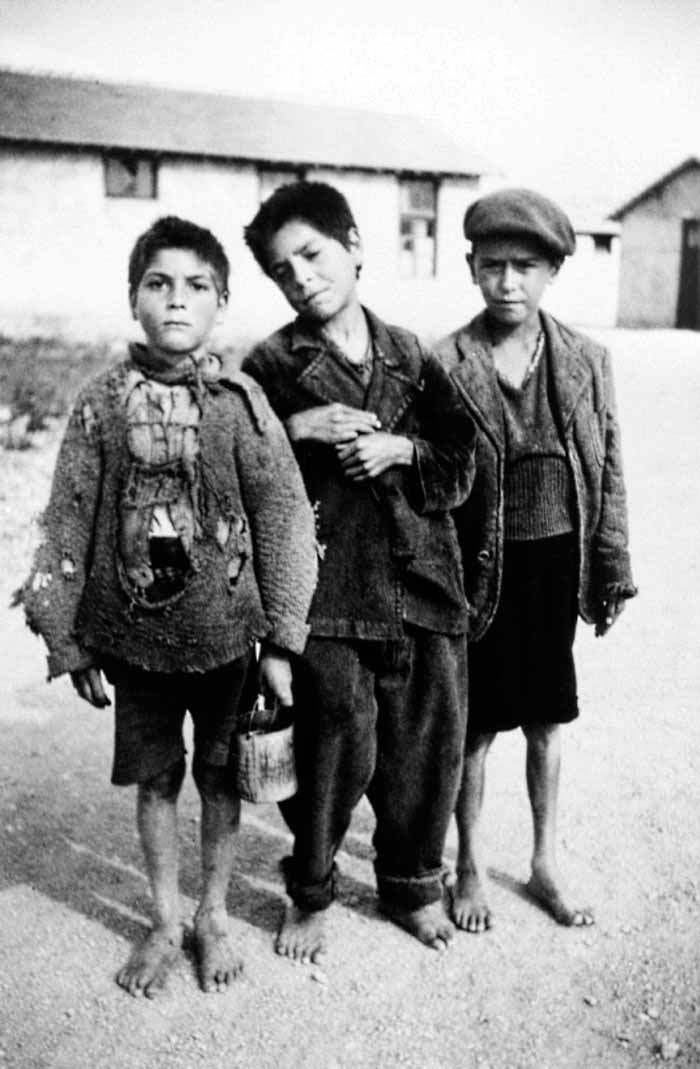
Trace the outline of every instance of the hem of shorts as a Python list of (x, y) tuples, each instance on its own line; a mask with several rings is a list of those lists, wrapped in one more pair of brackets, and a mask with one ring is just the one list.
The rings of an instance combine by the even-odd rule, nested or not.
[(147, 774), (140, 776), (137, 768), (129, 767), (123, 769), (113, 766), (111, 777), (111, 784), (118, 787), (126, 787), (141, 784), (163, 773), (186, 758), (186, 751), (184, 745), (177, 753), (175, 752), (162, 762), (154, 762), (154, 768), (148, 770)]
[(580, 710), (576, 710), (570, 714), (526, 719), (520, 719), (515, 722), (511, 721), (494, 724), (490, 723), (478, 724), (470, 713), (467, 724), (467, 738), (474, 737), (479, 734), (498, 734), (534, 726), (538, 724), (549, 725), (564, 725), (574, 722), (580, 715)]

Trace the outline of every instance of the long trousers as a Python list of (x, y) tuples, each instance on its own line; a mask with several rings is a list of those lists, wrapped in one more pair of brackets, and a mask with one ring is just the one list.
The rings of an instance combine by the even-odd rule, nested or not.
[(467, 716), (467, 661), (465, 636), (448, 636), (413, 628), (400, 639), (387, 641), (311, 638), (295, 673), (295, 748), (299, 789), (295, 797), (280, 806), (295, 837), (293, 855), (286, 865), (287, 891), (300, 909), (313, 910), (325, 909), (335, 896), (335, 856), (350, 823), (354, 807), (366, 792), (377, 819), (373, 841), (379, 898), (409, 911), (439, 899), (442, 893), (443, 848), (459, 785)]

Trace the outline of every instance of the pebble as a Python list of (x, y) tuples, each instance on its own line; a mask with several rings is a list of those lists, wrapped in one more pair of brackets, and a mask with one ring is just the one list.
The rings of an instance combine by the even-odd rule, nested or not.
[(593, 996), (588, 996), (588, 995), (583, 998), (584, 1003), (590, 1006), (596, 1006), (598, 1003), (598, 999)]
[(669, 1037), (664, 1035), (659, 1039), (657, 1050), (663, 1060), (672, 1060), (676, 1058), (680, 1052), (680, 1044)]
[(323, 985), (327, 984), (328, 980), (327, 975), (319, 969), (315, 969), (311, 974), (311, 979), (318, 983)]

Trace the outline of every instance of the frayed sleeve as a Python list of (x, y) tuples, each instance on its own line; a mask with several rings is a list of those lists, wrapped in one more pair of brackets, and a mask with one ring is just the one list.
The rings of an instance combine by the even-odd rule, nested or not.
[(602, 495), (600, 520), (593, 543), (593, 572), (598, 600), (620, 599), (633, 597), (638, 591), (633, 581), (628, 546), (628, 521), (626, 492), (623, 472), (619, 425), (617, 417), (613, 376), (610, 356), (607, 350), (603, 356), (603, 375), (606, 411)]
[(49, 502), (40, 520), (40, 540), (29, 577), (19, 593), (19, 598), (24, 605), (26, 619), (31, 629), (42, 636), (48, 648), (49, 679), (91, 665), (94, 659), (80, 645), (75, 632), (76, 619), (92, 557), (94, 524), (99, 501), (102, 476), (102, 456), (99, 422), (95, 406), (86, 390), (79, 397), (72, 411), (59, 451), (53, 478)]
[(415, 451), (415, 470), (413, 504), (419, 514), (456, 509), (469, 496), (475, 473), (475, 426), (452, 381), (436, 357), (427, 353), (424, 360), (420, 399), (421, 423), (420, 436), (413, 439)]

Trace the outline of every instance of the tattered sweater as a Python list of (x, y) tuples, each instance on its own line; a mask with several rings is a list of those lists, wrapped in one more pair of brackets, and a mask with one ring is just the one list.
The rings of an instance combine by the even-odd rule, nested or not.
[(302, 653), (308, 632), (306, 620), (315, 585), (317, 570), (313, 513), (286, 435), (259, 386), (244, 374), (219, 375), (220, 361), (212, 356), (168, 374), (154, 369), (144, 346), (131, 346), (129, 358), (92, 380), (82, 391), (73, 408), (57, 460), (49, 503), (42, 519), (42, 537), (29, 578), (21, 591), (28, 623), (48, 644), (49, 678), (99, 663), (106, 655), (154, 672), (206, 671), (241, 656), (256, 639), (264, 638), (292, 652)]

